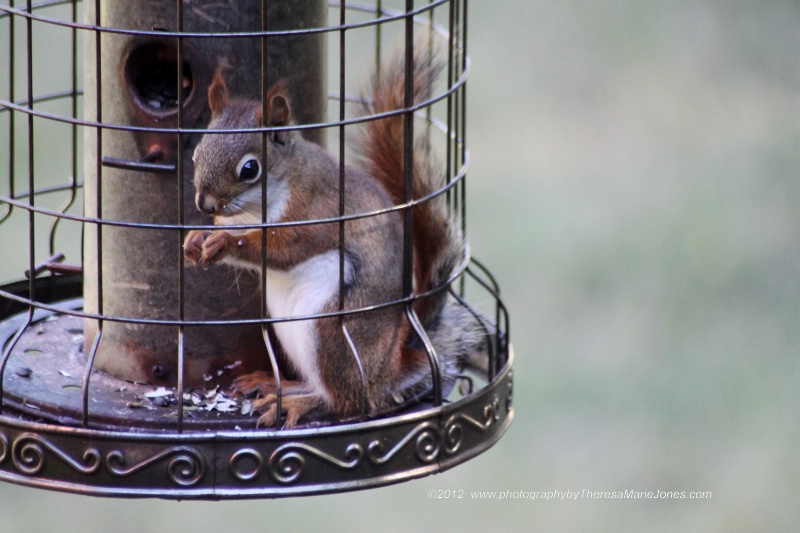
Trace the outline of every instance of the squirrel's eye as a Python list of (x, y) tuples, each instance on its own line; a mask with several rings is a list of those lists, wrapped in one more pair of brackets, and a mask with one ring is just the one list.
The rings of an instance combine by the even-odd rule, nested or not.
[(258, 179), (261, 174), (261, 166), (258, 160), (253, 155), (247, 155), (239, 162), (237, 170), (238, 172), (238, 178), (240, 182), (252, 182)]

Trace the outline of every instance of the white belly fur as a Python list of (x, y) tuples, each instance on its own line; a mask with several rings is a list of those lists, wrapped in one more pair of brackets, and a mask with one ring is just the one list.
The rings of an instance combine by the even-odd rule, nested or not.
[[(267, 270), (267, 306), (271, 318), (284, 318), (311, 315), (319, 313), (339, 294), (339, 254), (336, 250), (313, 257), (288, 271)], [(295, 369), (313, 390), (329, 401), (330, 396), (321, 380), (318, 362), (318, 336), (314, 320), (298, 320), (274, 323), (274, 329), (284, 351)], [(345, 259), (345, 279), (349, 282), (352, 277), (352, 267)]]

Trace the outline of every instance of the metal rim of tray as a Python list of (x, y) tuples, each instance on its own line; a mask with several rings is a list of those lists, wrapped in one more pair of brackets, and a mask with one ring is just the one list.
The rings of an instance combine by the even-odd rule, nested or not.
[[(99, 496), (128, 497), (157, 497), (175, 499), (233, 499), (311, 495), (364, 489), (397, 483), (447, 470), (485, 451), (501, 438), (512, 421), (513, 355), (509, 346), (508, 358), (499, 372), (480, 389), (456, 401), (437, 407), (423, 404), (404, 413), (368, 421), (279, 431), (259, 429), (191, 429), (182, 433), (154, 429), (112, 428), (107, 424), (101, 429), (30, 420), (30, 416), (21, 416), (7, 405), (0, 417), (0, 480), (27, 486)], [(0, 328), (11, 319), (4, 316)]]

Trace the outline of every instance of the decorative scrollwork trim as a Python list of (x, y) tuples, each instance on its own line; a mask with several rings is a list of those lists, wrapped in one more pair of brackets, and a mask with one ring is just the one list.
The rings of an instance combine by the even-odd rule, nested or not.
[(494, 422), (498, 421), (500, 417), (499, 412), (499, 407), (500, 403), (499, 398), (495, 395), (490, 403), (484, 406), (483, 414), (484, 416), (485, 426), (487, 429)]
[(196, 484), (204, 477), (206, 468), (205, 459), (199, 451), (191, 447), (182, 446), (166, 449), (152, 456), (129, 467), (125, 468), (125, 458), (123, 452), (116, 450), (109, 453), (106, 458), (106, 465), (109, 471), (114, 475), (122, 477), (128, 476), (138, 472), (168, 457), (172, 457), (167, 466), (167, 473), (173, 483), (182, 486), (191, 486)]
[[(17, 469), (27, 475), (37, 475), (45, 465), (45, 448), (73, 469), (84, 474), (92, 474), (98, 471), (101, 465), (101, 455), (99, 451), (93, 448), (87, 449), (83, 455), (83, 464), (76, 460), (53, 444), (38, 435), (31, 433), (26, 433), (19, 436), (12, 445), (12, 459)], [(3, 443), (6, 451), (8, 445)]]
[(493, 417), (489, 416), (487, 422), (482, 422), (473, 418), (470, 416), (463, 413), (456, 413), (448, 422), (446, 427), (456, 424), (460, 421), (464, 421), (474, 428), (483, 432), (487, 431), (493, 422)]
[(268, 465), (270, 474), (276, 481), (286, 484), (294, 482), (301, 477), (306, 465), (306, 460), (302, 451), (342, 470), (351, 470), (357, 468), (362, 462), (364, 455), (363, 447), (356, 443), (349, 445), (345, 451), (345, 460), (341, 460), (305, 443), (287, 443), (277, 448), (270, 457)]
[(0, 433), (0, 464), (4, 463), (8, 456), (9, 446), (8, 439), (4, 433)]
[(437, 425), (431, 422), (424, 422), (416, 427), (394, 446), (390, 451), (381, 456), (383, 449), (383, 444), (380, 440), (375, 440), (370, 443), (368, 447), (368, 455), (370, 462), (376, 465), (382, 465), (388, 462), (415, 437), (419, 435), (420, 437), (417, 441), (417, 455), (420, 460), (427, 463), (434, 461), (438, 455), (438, 444), (440, 439)]
[(500, 399), (495, 395), (483, 408), (483, 421), (480, 421), (464, 413), (456, 413), (446, 422), (444, 430), (445, 450), (448, 455), (453, 455), (459, 451), (462, 445), (465, 432), (464, 423), (483, 433), (487, 432), (495, 422), (499, 421), (500, 415)]
[[(251, 481), (257, 477), (263, 468), (264, 464), (263, 456), (258, 451), (251, 448), (246, 448), (238, 451), (231, 456), (229, 463), (229, 469), (232, 475), (237, 479), (244, 482), (248, 482)], [(255, 468), (250, 472), (244, 472), (240, 470), (241, 461), (246, 458), (251, 458), (255, 463)]]

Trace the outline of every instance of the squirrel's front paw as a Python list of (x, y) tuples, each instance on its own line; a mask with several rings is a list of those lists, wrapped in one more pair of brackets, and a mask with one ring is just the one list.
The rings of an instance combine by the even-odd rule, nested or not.
[(196, 264), (201, 262), (201, 258), (203, 250), (203, 245), (206, 240), (212, 233), (211, 231), (203, 230), (191, 230), (186, 236), (183, 246), (185, 258), (191, 262)]
[(224, 231), (193, 230), (188, 233), (184, 242), (184, 256), (192, 262), (205, 265), (217, 263), (229, 254), (231, 249), (235, 246), (235, 240), (233, 236)]
[(217, 263), (226, 257), (236, 245), (236, 239), (231, 235), (224, 231), (216, 231), (211, 233), (205, 240), (203, 244), (202, 253), (200, 259), (200, 263), (205, 264), (212, 264)]

